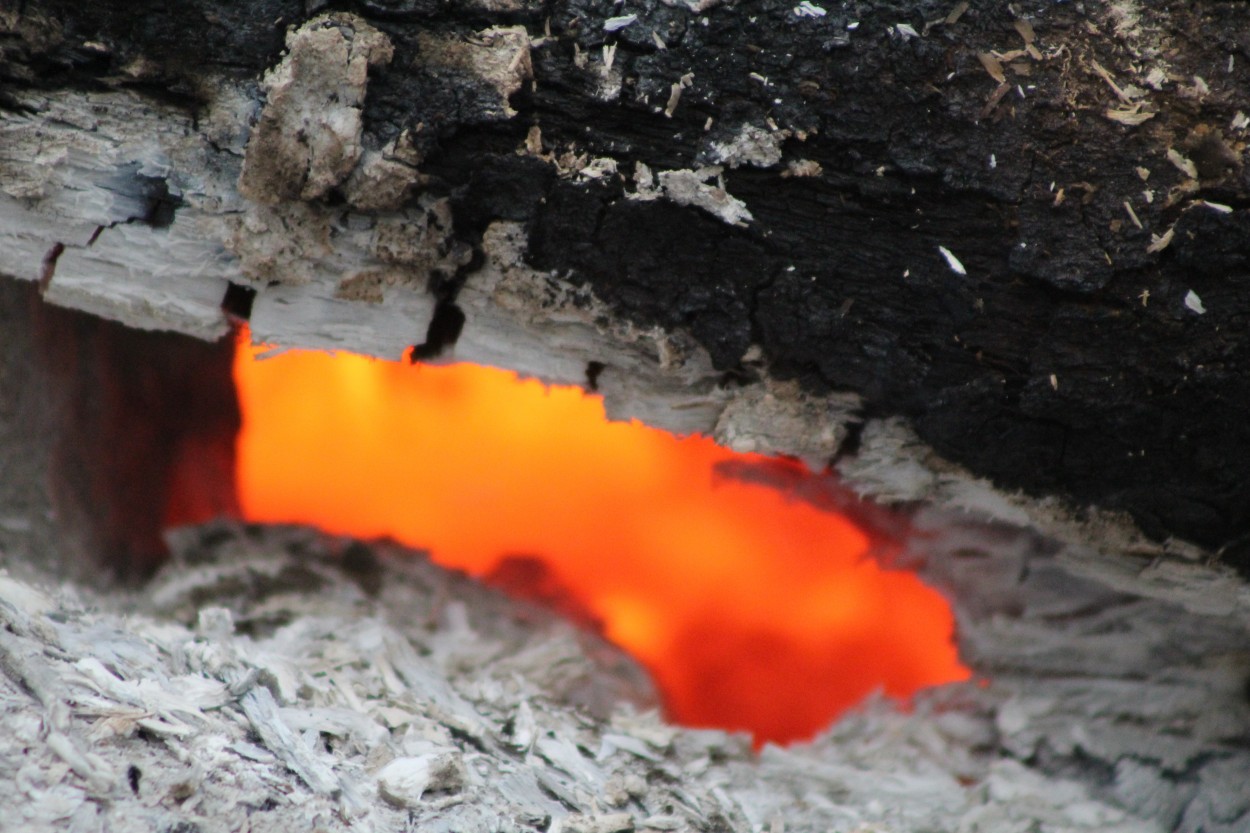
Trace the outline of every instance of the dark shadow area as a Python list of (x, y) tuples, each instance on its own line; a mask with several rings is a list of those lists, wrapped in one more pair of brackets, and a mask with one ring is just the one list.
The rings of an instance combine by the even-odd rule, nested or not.
[(233, 339), (225, 338), (215, 344), (172, 333), (131, 330), (119, 324), (43, 303), (35, 284), (4, 279), (0, 281), (0, 371), (0, 481), (0, 523), (15, 532), (13, 544), (35, 549), (33, 538), (42, 530), (44, 555), (32, 551), (33, 559), (56, 557), (86, 565), (102, 564), (119, 577), (138, 578), (150, 574), (168, 555), (164, 529), (238, 513), (234, 484), (234, 444), (241, 420), (232, 382)]

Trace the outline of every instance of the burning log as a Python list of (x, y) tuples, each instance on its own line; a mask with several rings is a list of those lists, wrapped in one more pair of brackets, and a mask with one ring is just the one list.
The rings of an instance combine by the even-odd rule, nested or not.
[[(331, 15), (279, 0), (229, 11), (201, 3), (167, 9), (48, 2), (4, 13), (3, 271), (22, 277), (54, 276), (48, 299), (147, 326), (215, 338), (224, 332), (221, 297), (255, 291), (253, 328), (259, 337), (291, 346), (344, 347), (395, 358), (410, 344), (603, 391), (613, 415), (825, 462), (870, 418), (898, 415), (936, 452), (1003, 486), (1128, 514), (1156, 541), (1175, 535), (1238, 559), (1250, 482), (1236, 461), (1246, 444), (1237, 280), (1242, 264), (1246, 64), (1223, 34), (1245, 24), (1240, 7), (1164, 3), (1147, 18), (1120, 4), (913, 4), (879, 9), (776, 2), (760, 9), (647, 1), (626, 13), (582, 2), (443, 10), (417, 2), (359, 3)], [(1172, 32), (1210, 33), (1182, 46)], [(775, 436), (777, 418), (796, 426)]]
[[(393, 548), (322, 539), (305, 530), (193, 531), (174, 536), (175, 561), (141, 593), (90, 590), (10, 557), (5, 565), (57, 590), (44, 592), (11, 578), (1, 579), (0, 689), (14, 706), (0, 714), (0, 767), (24, 774), (2, 782), (27, 823), (194, 825), (262, 814), (271, 825), (391, 829), (403, 819), (437, 829), (675, 829), (752, 831), (768, 826), (909, 830), (1030, 825), (1042, 830), (1241, 830), (1250, 808), (1247, 786), (1246, 619), (1238, 597), (1208, 568), (1159, 563), (1142, 575), (1099, 573), (1083, 555), (1039, 536), (930, 508), (917, 513), (891, 553), (894, 566), (911, 565), (955, 602), (962, 658), (981, 674), (975, 682), (922, 692), (908, 713), (880, 700), (862, 707), (807, 745), (751, 751), (747, 737), (676, 729), (617, 705), (655, 702), (637, 667), (589, 635), (576, 636), (535, 609), (509, 602)], [(733, 464), (724, 475), (768, 484), (813, 507), (847, 509), (850, 497), (788, 464)], [(0, 304), (8, 322), (4, 367), (32, 351), (12, 335), (30, 324), (24, 305)], [(3, 460), (21, 460), (29, 445), (0, 443)], [(5, 520), (5, 550), (21, 530)], [(3, 518), (22, 517), (10, 496)], [(0, 298), (22, 297), (9, 283)]]
[[(239, 316), (265, 341), (383, 356), (469, 359), (600, 392), (610, 415), (838, 468), (855, 488), (918, 512), (895, 565), (910, 564), (954, 600), (962, 657), (983, 680), (921, 696), (912, 715), (872, 705), (807, 747), (750, 754), (743, 739), (664, 728), (647, 717), (589, 718), (556, 706), (550, 680), (516, 683), (499, 647), (477, 648), (455, 613), (417, 634), (398, 622), (436, 603), (410, 595), (397, 565), (356, 578), (399, 596), (377, 608), (321, 560), (294, 567), (272, 539), (203, 572), (184, 561), (153, 588), (186, 602), (122, 623), (127, 600), (100, 596), (98, 616), (14, 582), (3, 587), (6, 746), (5, 769), (33, 748), (39, 762), (4, 785), (32, 820), (96, 822), (95, 798), (154, 822), (281, 812), (291, 826), (363, 824), (554, 830), (1002, 827), (1221, 830), (1245, 829), (1247, 591), (1234, 566), (1246, 531), (1241, 306), (1245, 62), (1223, 34), (1243, 21), (1239, 7), (1161, 3), (1147, 20), (1126, 3), (848, 7), (655, 3), (437, 6), (408, 2), (218, 4), (193, 2), (162, 9), (36, 0), (0, 13), (0, 272), (38, 283), (46, 300), (147, 329), (220, 340)], [(1, 544), (46, 553), (48, 518), (36, 488), (51, 437), (23, 362), (30, 314), (1, 286), (0, 462)], [(772, 467), (721, 468), (789, 491), (793, 499), (826, 510), (844, 498)], [(154, 771), (163, 809), (143, 803)], [(204, 778), (186, 763), (202, 754), (214, 765)], [(288, 589), (313, 572), (316, 594)], [(464, 588), (470, 612), (492, 605)]]

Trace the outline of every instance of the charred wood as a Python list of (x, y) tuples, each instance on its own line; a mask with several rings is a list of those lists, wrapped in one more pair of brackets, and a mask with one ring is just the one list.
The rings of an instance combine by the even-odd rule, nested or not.
[[(795, 381), (806, 396), (855, 395), (869, 417), (901, 415), (936, 452), (1003, 486), (1127, 513), (1154, 539), (1179, 536), (1243, 562), (1250, 500), (1244, 327), (1246, 252), (1244, 141), (1250, 16), (1240, 5), (1209, 2), (1051, 4), (892, 2), (842, 4), (603, 2), (418, 3), (82, 4), (44, 0), (3, 11), (5, 270), (29, 277), (57, 241), (71, 247), (48, 297), (95, 310), (109, 291), (87, 285), (103, 272), (153, 271), (131, 247), (158, 237), (162, 262), (199, 272), (197, 311), (183, 301), (153, 319), (150, 278), (121, 317), (210, 336), (225, 280), (254, 279), (262, 331), (275, 304), (299, 307), (310, 293), (290, 285), (337, 277), (328, 294), (394, 308), (393, 336), (359, 345), (377, 351), (423, 341), (435, 301), (459, 310), (490, 285), (503, 236), (511, 264), (558, 277), (544, 291), (585, 292), (569, 303), (641, 332), (656, 326), (708, 362), (676, 383), (714, 402), (678, 429), (709, 429), (736, 386)], [(116, 197), (104, 211), (66, 205), (64, 189), (85, 176), (72, 153), (58, 156), (24, 131), (32, 122), (98, 130), (84, 114), (147, 132), (87, 177)], [(521, 369), (568, 381), (584, 381), (589, 360), (610, 400), (620, 357), (605, 353)], [(357, 122), (303, 134), (307, 158), (291, 155), (291, 126), (318, 102)], [(468, 311), (459, 348), (490, 359), (489, 315)], [(74, 239), (50, 237), (49, 215), (77, 227)], [(308, 71), (342, 52), (342, 78)], [(387, 312), (341, 312), (347, 329)], [(367, 233), (404, 242), (352, 248)], [(203, 236), (225, 245), (208, 265)], [(836, 440), (798, 454), (836, 453)]]

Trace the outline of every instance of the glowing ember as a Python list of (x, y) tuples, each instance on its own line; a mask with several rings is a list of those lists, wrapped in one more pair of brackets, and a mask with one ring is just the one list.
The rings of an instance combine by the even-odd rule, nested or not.
[(548, 387), (508, 372), (467, 365), (438, 367), (294, 350), (261, 359), (263, 349), (241, 345), (234, 366), (244, 423), (238, 446), (238, 491), (245, 518), (266, 522), (300, 522), (359, 537), (386, 537), (429, 550), (438, 563), (525, 586), (541, 597), (571, 595), (557, 605), (599, 624), (605, 634), (651, 670), (672, 719), (686, 724), (750, 730), (759, 741), (807, 738), (877, 687), (894, 696), (969, 676), (952, 645), (953, 617), (944, 599), (909, 573), (886, 571), (865, 555), (871, 540), (847, 518), (784, 497), (777, 489), (715, 474), (715, 464), (745, 459), (702, 438), (681, 439), (637, 424), (608, 423), (600, 400), (575, 388)]

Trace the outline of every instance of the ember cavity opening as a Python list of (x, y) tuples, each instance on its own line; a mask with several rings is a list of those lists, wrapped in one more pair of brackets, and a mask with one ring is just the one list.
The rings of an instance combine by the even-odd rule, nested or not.
[[(795, 464), (727, 451), (704, 437), (679, 438), (641, 425), (607, 422), (601, 400), (572, 387), (548, 387), (504, 371), (464, 364), (442, 367), (375, 360), (363, 356), (253, 347), (243, 340), (233, 365), (243, 422), (238, 445), (238, 492), (243, 515), (252, 521), (313, 524), (333, 532), (368, 538), (386, 537), (429, 550), (438, 563), (491, 577), (506, 589), (579, 614), (648, 667), (662, 691), (670, 717), (685, 724), (748, 730), (759, 740), (789, 741), (810, 736), (876, 689), (903, 699), (921, 688), (969, 677), (953, 646), (953, 616), (945, 600), (911, 573), (884, 569), (874, 557), (892, 547), (889, 530), (810, 500), (792, 499), (775, 486), (833, 491), (836, 486)], [(521, 553), (527, 570), (514, 569)]]

